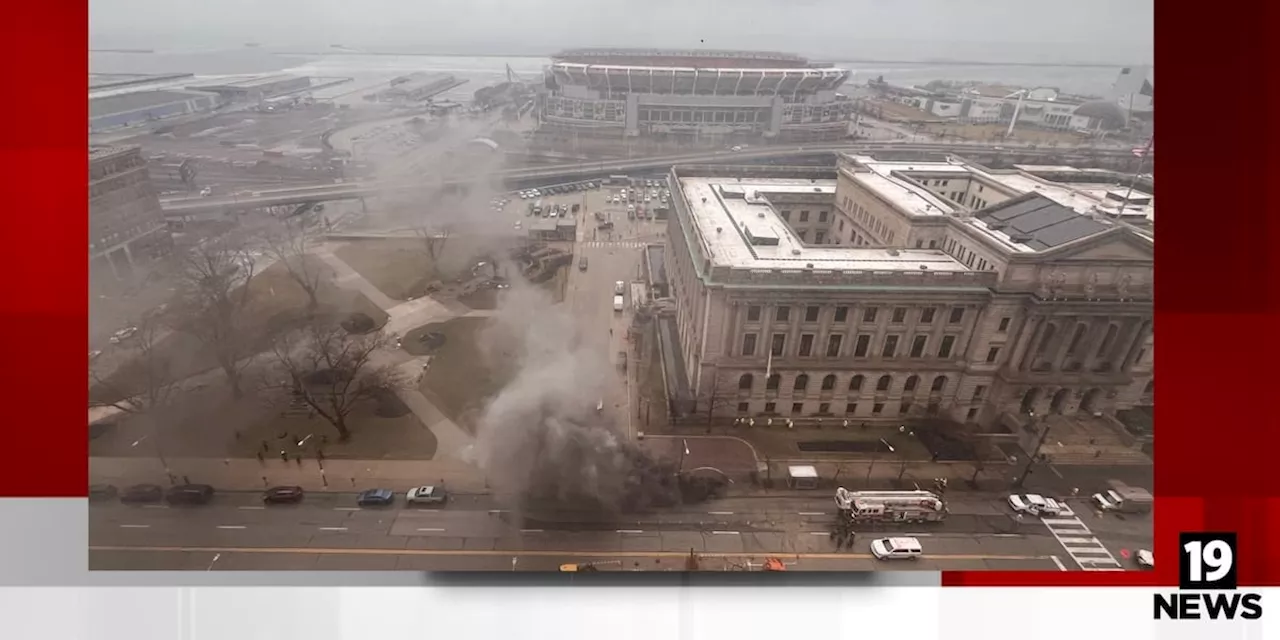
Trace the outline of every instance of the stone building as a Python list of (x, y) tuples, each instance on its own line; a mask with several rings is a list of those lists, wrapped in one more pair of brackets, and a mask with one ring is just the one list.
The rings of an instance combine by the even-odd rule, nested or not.
[(166, 255), (172, 250), (172, 242), (156, 191), (149, 178), (146, 160), (138, 147), (108, 147), (90, 147), (89, 154), (89, 254), (91, 278), (126, 279), (136, 273), (138, 268)]
[(954, 158), (898, 162), (848, 156), (833, 170), (677, 166), (669, 176), (675, 203), (669, 220), (666, 270), (676, 304), (680, 362), (686, 388), (671, 395), (690, 399), (676, 413), (733, 417), (884, 421), (930, 415), (990, 425), (1007, 413), (1107, 413), (1152, 401), (1152, 328), (1153, 198), (1122, 175), (1067, 167), (1027, 167), (996, 171)]

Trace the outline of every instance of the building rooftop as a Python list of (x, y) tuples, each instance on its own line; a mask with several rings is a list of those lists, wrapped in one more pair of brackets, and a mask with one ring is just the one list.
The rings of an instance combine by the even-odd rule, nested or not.
[(255, 76), (229, 79), (214, 83), (193, 88), (204, 89), (202, 90), (235, 88), (240, 89), (251, 89), (286, 81), (298, 79), (302, 77), (288, 74), (275, 74), (263, 76)]
[(89, 145), (89, 160), (92, 161), (100, 160), (115, 156), (120, 155), (139, 150), (139, 147), (134, 146), (112, 145)]
[(1049, 249), (1105, 231), (1110, 227), (1038, 193), (1027, 193), (987, 208), (975, 214), (974, 218), (984, 223), (988, 232), (1002, 234), (1011, 242), (1023, 245), (1037, 251)]
[(148, 107), (156, 107), (201, 98), (208, 99), (214, 97), (207, 93), (184, 91), (164, 91), (144, 91), (111, 95), (89, 99), (89, 112), (91, 118), (121, 113)]
[(929, 250), (856, 247), (844, 245), (809, 245), (802, 242), (781, 218), (770, 200), (771, 196), (813, 194), (835, 196), (836, 180), (776, 179), (741, 179), (714, 177), (680, 177), (679, 184), (690, 211), (695, 231), (701, 240), (713, 267), (756, 270), (803, 270), (837, 272), (861, 271), (968, 272), (968, 267), (940, 250)]

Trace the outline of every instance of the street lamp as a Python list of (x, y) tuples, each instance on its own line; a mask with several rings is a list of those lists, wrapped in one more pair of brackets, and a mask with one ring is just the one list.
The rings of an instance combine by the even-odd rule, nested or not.
[[(1046, 423), (1042, 432), (1023, 469), (1014, 486), (1020, 488), (1022, 487), (1033, 466), (1037, 459), (1050, 431), (1049, 425)], [(1041, 423), (1033, 410), (1028, 412), (1032, 420), (1033, 425)]]

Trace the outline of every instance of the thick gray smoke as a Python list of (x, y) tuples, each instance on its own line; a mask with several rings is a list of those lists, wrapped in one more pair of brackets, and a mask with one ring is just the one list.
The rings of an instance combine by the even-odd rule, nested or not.
[(488, 357), (513, 362), (517, 370), (511, 382), (493, 399), (480, 418), (476, 457), (488, 475), (491, 488), (501, 500), (526, 514), (572, 511), (607, 515), (676, 503), (679, 493), (673, 467), (654, 461), (620, 434), (620, 426), (606, 423), (596, 408), (608, 378), (613, 375), (601, 345), (584, 344), (574, 319), (566, 309), (554, 305), (537, 287), (517, 285), (507, 294), (490, 330), (483, 338)]

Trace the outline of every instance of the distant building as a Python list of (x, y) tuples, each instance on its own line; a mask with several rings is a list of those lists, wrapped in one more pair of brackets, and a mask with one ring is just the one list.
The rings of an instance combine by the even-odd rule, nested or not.
[(854, 103), (836, 91), (850, 78), (850, 71), (811, 62), (801, 57), (783, 53), (691, 50), (579, 49), (556, 54), (545, 73), (544, 89), (539, 98), (540, 121), (545, 128), (589, 135), (625, 137), (657, 136), (694, 141), (749, 141), (769, 138), (783, 141), (836, 140), (846, 137)]
[(89, 100), (89, 128), (91, 133), (158, 120), (165, 118), (196, 113), (213, 109), (219, 102), (218, 96), (210, 93), (188, 91), (156, 90), (124, 93), (93, 98)]
[(955, 160), (881, 161), (865, 156), (846, 156), (836, 170), (723, 167), (674, 167), (669, 179), (674, 198), (663, 265), (677, 309), (671, 349), (679, 360), (666, 373), (675, 415), (762, 419), (896, 421), (915, 416), (939, 416), (962, 422), (1025, 424), (1029, 414), (1106, 414), (1153, 401), (1153, 235), (1115, 218), (1154, 215), (1153, 199), (1112, 173), (1064, 167), (1030, 167), (997, 171)]
[(146, 160), (138, 147), (91, 147), (89, 151), (89, 258), (91, 266), (91, 278), (125, 279), (133, 275), (142, 267), (168, 254), (173, 245), (158, 197), (149, 177)]
[(1144, 66), (1122, 68), (1110, 90), (1109, 98), (1115, 102), (1124, 111), (1135, 114), (1142, 114), (1153, 111), (1153, 95), (1154, 91), (1151, 67)]
[(215, 93), (227, 102), (254, 102), (281, 95), (305, 90), (311, 87), (310, 77), (280, 74), (278, 75), (261, 76), (188, 87), (191, 90)]
[(381, 96), (386, 99), (406, 101), (423, 101), (458, 85), (459, 81), (453, 76), (448, 74), (415, 73), (393, 80), (390, 88), (381, 92)]

